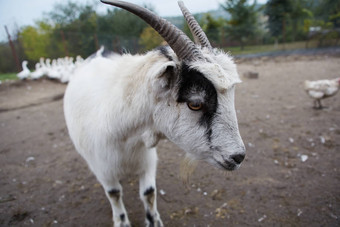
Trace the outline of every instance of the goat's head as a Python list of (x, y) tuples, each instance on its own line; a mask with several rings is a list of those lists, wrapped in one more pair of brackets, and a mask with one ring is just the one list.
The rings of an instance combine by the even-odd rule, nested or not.
[(170, 61), (162, 72), (160, 78), (163, 82), (159, 89), (161, 94), (157, 97), (159, 101), (155, 104), (154, 121), (157, 129), (186, 152), (190, 157), (207, 161), (220, 168), (231, 170), (237, 169), (245, 156), (245, 148), (239, 132), (234, 102), (234, 96), (235, 84), (240, 82), (234, 62), (229, 56), (222, 51), (212, 48), (208, 39), (198, 24), (182, 2), (178, 2), (194, 37), (196, 44), (191, 41), (185, 34), (173, 25), (148, 10), (133, 4), (121, 1), (111, 0), (101, 0), (102, 2), (123, 8), (135, 14), (144, 20), (162, 36), (172, 49), (162, 48), (161, 51)]

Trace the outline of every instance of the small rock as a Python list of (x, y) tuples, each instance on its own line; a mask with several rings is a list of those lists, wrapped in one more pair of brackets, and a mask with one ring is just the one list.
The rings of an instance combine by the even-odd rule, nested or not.
[(267, 217), (268, 216), (264, 215), (258, 219), (258, 222), (261, 222), (267, 218)]
[(323, 145), (326, 141), (324, 137), (322, 136), (320, 136), (320, 140)]
[(59, 198), (59, 201), (63, 201), (65, 199), (65, 195), (61, 195)]
[(165, 195), (167, 193), (162, 189), (161, 188), (159, 192), (161, 195)]
[(184, 209), (184, 213), (186, 216), (190, 215), (194, 215), (198, 213), (198, 207), (194, 207), (192, 208), (188, 208)]
[(308, 158), (308, 156), (306, 155), (301, 155), (300, 158), (302, 162), (305, 162)]
[(223, 196), (224, 190), (220, 190), (216, 189), (210, 194), (212, 195), (210, 195), (213, 200), (221, 200)]
[(34, 161), (36, 159), (33, 157), (28, 157), (26, 160), (27, 163), (31, 161)]
[(246, 78), (251, 79), (258, 79), (259, 77), (259, 73), (258, 72), (248, 71), (249, 72), (246, 72), (242, 75)]
[(328, 146), (332, 146), (332, 141), (331, 137), (327, 135), (322, 135), (324, 136), (320, 136), (320, 140), (323, 145)]
[(298, 209), (297, 214), (297, 216), (299, 216), (303, 213), (301, 209)]
[(248, 145), (250, 147), (255, 147), (255, 145), (249, 142)]
[(216, 216), (216, 218), (220, 218), (224, 219), (227, 215), (228, 211), (227, 213), (227, 205), (228, 207), (227, 203), (224, 203), (223, 205), (215, 210)]
[(294, 139), (293, 138), (289, 138), (289, 142), (292, 143), (294, 143)]
[(338, 216), (334, 215), (336, 214), (330, 213), (330, 215), (332, 218), (337, 220), (338, 218)]

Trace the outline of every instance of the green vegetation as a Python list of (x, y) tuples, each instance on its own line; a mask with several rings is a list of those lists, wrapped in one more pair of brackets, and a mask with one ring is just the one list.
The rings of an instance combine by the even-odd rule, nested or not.
[(13, 80), (18, 80), (18, 78), (16, 74), (17, 73), (3, 73), (5, 74), (0, 74), (0, 81)]
[[(340, 31), (340, 1), (330, 0), (268, 0), (266, 4), (260, 6), (256, 1), (244, 0), (224, 0), (218, 13), (215, 11), (194, 15), (209, 39), (212, 45), (231, 50), (233, 54), (241, 54), (272, 51), (295, 48), (307, 48), (339, 45)], [(16, 54), (19, 56), (19, 61), (28, 60), (31, 69), (40, 57), (51, 58), (80, 55), (85, 58), (95, 52), (102, 45), (109, 49), (119, 53), (126, 52), (134, 53), (149, 50), (164, 42), (162, 38), (140, 18), (124, 10), (112, 7), (104, 14), (97, 14), (95, 3), (82, 5), (71, 1), (56, 4), (52, 12), (47, 13), (33, 26), (21, 27), (12, 37)], [(15, 62), (13, 58), (9, 44), (0, 42), (0, 72), (13, 72), (17, 71)], [(173, 22), (191, 38), (190, 31), (183, 17), (175, 17)], [(152, 10), (151, 6), (146, 7)]]
[(48, 51), (51, 41), (52, 30), (52, 26), (44, 22), (37, 22), (37, 27), (29, 26), (25, 27), (20, 33), (20, 35), (19, 40), (20, 40), (23, 47), (26, 55), (29, 60), (35, 61), (39, 61), (40, 56), (41, 57), (48, 57), (49, 55)]
[(230, 25), (226, 27), (226, 31), (231, 39), (235, 40), (239, 40), (242, 50), (244, 49), (244, 45), (250, 40), (254, 39), (258, 32), (259, 24), (258, 14), (259, 10), (256, 7), (256, 0), (252, 5), (248, 5), (247, 0), (231, 0), (224, 2), (226, 4), (221, 6), (231, 15), (231, 19), (226, 22)]
[(140, 36), (140, 40), (139, 43), (146, 48), (145, 49), (145, 50), (149, 50), (155, 48), (160, 45), (163, 41), (163, 39), (152, 27), (148, 26), (143, 31)]
[[(253, 45), (245, 46), (243, 50), (239, 47), (225, 47), (224, 50), (232, 53), (232, 55), (253, 54), (258, 53), (271, 52), (287, 50), (304, 49), (307, 45), (309, 49), (310, 48), (317, 48), (318, 46), (318, 41), (314, 40), (309, 42), (305, 41), (286, 43), (283, 43), (275, 45), (273, 44), (257, 45)], [(335, 43), (335, 40), (332, 41)]]

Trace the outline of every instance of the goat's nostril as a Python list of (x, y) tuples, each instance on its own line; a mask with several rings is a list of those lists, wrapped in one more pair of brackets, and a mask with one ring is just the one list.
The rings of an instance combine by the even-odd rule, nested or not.
[(239, 154), (231, 156), (232, 159), (238, 164), (239, 164), (244, 160), (245, 156), (245, 154)]

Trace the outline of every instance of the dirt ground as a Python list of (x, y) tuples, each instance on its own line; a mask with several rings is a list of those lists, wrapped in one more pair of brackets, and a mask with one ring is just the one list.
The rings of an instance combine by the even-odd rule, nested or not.
[[(158, 188), (158, 208), (165, 226), (340, 226), (340, 174), (340, 93), (333, 97), (323, 101), (327, 109), (317, 110), (312, 109), (312, 100), (307, 96), (302, 87), (304, 80), (334, 78), (340, 76), (340, 58), (335, 56), (318, 55), (310, 56), (265, 57), (238, 61), (238, 69), (243, 82), (237, 88), (236, 101), (240, 130), (247, 149), (246, 159), (239, 170), (225, 173), (201, 162), (186, 187), (179, 178), (179, 166), (184, 153), (169, 141), (163, 141), (158, 145), (159, 159), (157, 182)], [(38, 81), (21, 81), (13, 83), (1, 83), (0, 89), (0, 226), (112, 226), (110, 205), (101, 187), (82, 159), (74, 149), (68, 136), (63, 115), (62, 98), (66, 85), (47, 80)], [(133, 178), (124, 181), (124, 200), (133, 226), (144, 226), (144, 210), (138, 196), (138, 180)], [(243, 76), (248, 71), (259, 72), (259, 79), (248, 79)]]

